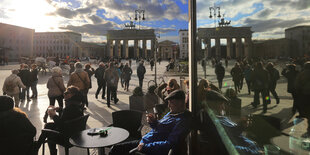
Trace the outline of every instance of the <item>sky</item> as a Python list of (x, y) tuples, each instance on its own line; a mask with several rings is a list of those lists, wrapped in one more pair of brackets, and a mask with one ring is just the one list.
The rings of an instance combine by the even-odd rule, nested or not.
[[(135, 18), (135, 10), (145, 10), (145, 20), (140, 22), (141, 29), (155, 29), (159, 37), (160, 34), (160, 41), (167, 40), (178, 42), (178, 31), (181, 29), (188, 29), (188, 0), (26, 0), (0, 0), (0, 22), (35, 29), (36, 32), (71, 31), (77, 32), (82, 34), (82, 40), (89, 42), (106, 42), (106, 34), (108, 30), (119, 30), (124, 29), (124, 24)], [(231, 26), (251, 26), (253, 32), (253, 39), (284, 38), (284, 29), (299, 25), (310, 25), (310, 0), (197, 0), (197, 23), (198, 27), (214, 27), (214, 20), (209, 17), (210, 13), (209, 6), (220, 6), (220, 12), (222, 16), (224, 14), (226, 20), (231, 20)], [(137, 28), (138, 22), (134, 21)]]

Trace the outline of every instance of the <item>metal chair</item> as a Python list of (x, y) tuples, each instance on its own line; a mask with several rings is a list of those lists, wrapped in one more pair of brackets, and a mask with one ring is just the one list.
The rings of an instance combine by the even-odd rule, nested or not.
[(141, 139), (141, 130), (143, 126), (141, 123), (142, 119), (142, 112), (138, 111), (128, 110), (120, 110), (122, 111), (117, 111), (112, 113), (113, 124), (109, 125), (110, 126), (119, 127), (125, 129), (129, 132), (129, 137), (124, 141), (137, 140)]
[[(70, 144), (69, 139), (72, 135), (78, 132), (82, 131), (86, 129), (86, 125), (89, 115), (90, 114), (88, 114), (72, 120), (70, 120), (65, 122), (64, 125), (63, 132), (55, 131), (57, 130), (46, 129), (42, 129), (42, 132), (45, 132), (53, 137), (57, 137), (59, 139), (63, 139), (63, 143), (60, 144), (59, 142), (55, 141), (53, 141), (53, 138), (49, 139), (49, 138), (43, 143), (42, 154), (43, 155), (44, 155), (45, 149), (45, 144), (46, 142), (50, 142), (58, 144), (64, 147), (65, 149), (65, 155), (69, 155), (69, 148), (70, 148), (74, 145)], [(90, 154), (89, 151), (88, 147), (87, 150), (88, 155)]]

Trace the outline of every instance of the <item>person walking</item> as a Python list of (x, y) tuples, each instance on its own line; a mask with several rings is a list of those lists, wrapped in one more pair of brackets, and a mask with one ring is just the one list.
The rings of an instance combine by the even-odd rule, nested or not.
[(242, 71), (238, 62), (236, 62), (234, 67), (231, 69), (231, 73), (232, 79), (233, 80), (236, 93), (240, 92), (240, 83), (242, 76)]
[(48, 105), (53, 106), (55, 106), (55, 101), (57, 100), (59, 107), (63, 108), (63, 100), (64, 96), (63, 95), (66, 89), (64, 83), (64, 81), (62, 75), (62, 69), (59, 67), (56, 67), (52, 68), (52, 75), (48, 80), (47, 84), (48, 92), (48, 96), (50, 104)]
[(150, 60), (151, 71), (153, 71), (153, 68), (155, 64), (153, 59)]
[(7, 77), (4, 82), (2, 90), (3, 90), (3, 94), (6, 95), (13, 97), (15, 102), (15, 107), (18, 107), (20, 99), (20, 88), (25, 89), (26, 87), (21, 80), (22, 79), (18, 76), (16, 75), (20, 72), (18, 70), (14, 69), (13, 71), (12, 69), (12, 74)]
[(106, 82), (104, 78), (105, 70), (106, 68), (104, 63), (102, 61), (101, 63), (100, 61), (99, 66), (95, 71), (95, 78), (97, 79), (97, 83), (98, 87), (96, 92), (95, 94), (95, 98), (98, 99), (98, 96), (102, 88), (102, 93), (101, 98), (104, 99), (105, 99), (105, 98)]
[(293, 104), (292, 113), (295, 114), (297, 109), (297, 100), (296, 96), (297, 98), (296, 90), (294, 84), (297, 76), (299, 72), (296, 69), (296, 65), (294, 64), (288, 64), (290, 65), (286, 65), (286, 67), (281, 73), (287, 80), (287, 92), (291, 94), (293, 98)]
[(144, 76), (146, 72), (146, 70), (143, 64), (143, 62), (142, 60), (139, 64), (139, 66), (137, 68), (137, 74), (139, 81), (139, 87), (143, 88), (143, 82)]
[[(276, 100), (276, 104), (279, 104), (280, 102), (280, 100), (278, 96), (276, 91), (275, 91), (277, 83), (277, 80), (281, 79), (280, 78), (279, 71), (275, 68), (274, 67), (273, 63), (271, 62), (269, 62), (266, 67), (266, 68), (269, 73), (270, 80), (268, 86), (269, 84), (269, 93), (270, 91)], [(270, 103), (270, 98), (269, 101)]]
[(89, 89), (88, 89), (87, 89), (85, 101), (86, 107), (88, 107), (88, 95), (87, 95), (90, 88), (91, 90), (92, 86), (92, 84), (91, 80), (92, 82), (91, 78), (92, 76), (95, 72), (94, 68), (92, 68), (90, 64), (85, 64), (84, 69), (85, 67), (84, 71), (87, 72), (89, 78), (90, 84)]
[(264, 68), (262, 62), (259, 62), (255, 65), (257, 66), (254, 68), (253, 74), (251, 74), (252, 84), (253, 82), (254, 98), (254, 102), (251, 103), (254, 108), (256, 108), (260, 103), (259, 99), (259, 95), (260, 93), (263, 101), (263, 113), (266, 113), (267, 111), (267, 97), (269, 86), (268, 87), (269, 76), (268, 71), (265, 69)]
[(308, 101), (309, 100), (310, 92), (310, 61), (308, 61), (304, 64), (303, 68), (303, 72), (302, 70), (297, 76), (295, 82), (295, 88), (297, 96), (297, 110), (299, 113), (301, 117), (305, 117), (307, 120), (308, 125), (307, 130), (307, 132), (301, 137), (309, 137), (310, 135), (310, 105)]
[(111, 62), (110, 61), (109, 66), (105, 71), (104, 78), (106, 80), (107, 86), (107, 106), (110, 107), (110, 103), (111, 97), (111, 95), (113, 99), (115, 104), (117, 104), (118, 100), (117, 95), (117, 87), (119, 79), (118, 73), (115, 67), (113, 62)]
[(86, 96), (89, 88), (90, 88), (90, 80), (88, 76), (88, 73), (83, 70), (83, 67), (81, 63), (80, 62), (76, 62), (75, 65), (75, 70), (70, 76), (68, 83), (67, 82), (67, 87), (73, 85), (79, 88), (80, 92), (81, 90), (83, 100), (82, 101), (82, 107), (85, 111), (84, 105), (85, 107), (87, 100)]
[(31, 101), (30, 97), (29, 96), (29, 89), (31, 85), (31, 74), (29, 70), (29, 66), (26, 64), (24, 64), (18, 75), (21, 79), (23, 83), (26, 87), (27, 88), (23, 88), (21, 94), (21, 101), (24, 101), (27, 96), (27, 101)]
[(32, 80), (31, 85), (32, 96), (30, 98), (36, 99), (38, 94), (37, 90), (38, 76), (38, 71), (36, 63), (35, 65), (34, 63), (31, 67), (31, 73), (30, 71), (31, 75), (31, 82)]
[(251, 93), (251, 88), (252, 90), (251, 86), (252, 88), (251, 83), (251, 75), (253, 71), (250, 65), (248, 64), (247, 64), (244, 69), (243, 74), (245, 78), (248, 90), (248, 94), (250, 95)]
[(225, 73), (225, 68), (223, 67), (221, 62), (219, 62), (215, 67), (215, 73), (218, 81), (219, 87), (220, 90), (222, 87), (223, 77), (224, 79)]
[(127, 62), (125, 65), (125, 66), (122, 71), (124, 78), (123, 76), (124, 80), (124, 87), (125, 85), (124, 90), (128, 91), (129, 87), (129, 81), (131, 80), (132, 70), (129, 66)]
[(206, 78), (207, 74), (206, 76), (206, 60), (204, 59), (201, 60), (201, 65), (203, 69), (204, 74), (204, 78)]

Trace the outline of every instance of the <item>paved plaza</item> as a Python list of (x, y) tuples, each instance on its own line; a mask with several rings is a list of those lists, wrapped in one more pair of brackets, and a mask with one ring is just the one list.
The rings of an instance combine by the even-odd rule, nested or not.
[[(89, 92), (88, 96), (89, 102), (89, 106), (85, 112), (86, 114), (90, 114), (87, 124), (87, 128), (103, 127), (112, 123), (112, 112), (125, 109), (129, 109), (129, 97), (132, 93), (133, 89), (138, 85), (138, 80), (136, 70), (137, 65), (133, 61), (132, 66), (133, 74), (130, 82), (129, 91), (127, 92), (122, 89), (120, 84), (118, 87), (118, 94), (119, 102), (115, 105), (112, 101), (109, 109), (106, 104), (106, 100), (99, 99), (95, 99), (95, 93), (97, 86), (96, 78), (92, 76), (92, 87)], [(35, 126), (37, 130), (37, 139), (44, 125), (42, 117), (43, 118), (45, 111), (49, 104), (46, 85), (47, 81), (50, 76), (49, 72), (46, 75), (39, 73), (38, 92), (38, 98), (29, 102), (24, 102), (20, 104), (20, 108), (27, 113), (30, 120)], [(292, 119), (295, 117), (291, 115), (292, 100), (291, 96), (287, 92), (287, 83), (285, 78), (281, 76), (276, 89), (280, 98), (280, 105), (275, 105), (275, 100), (271, 95), (271, 103), (268, 107), (267, 113), (263, 115), (273, 116), (281, 118), (283, 132), (288, 133), (292, 125)], [(242, 115), (255, 114), (262, 114), (262, 105), (255, 109), (249, 104), (253, 101), (253, 93), (248, 95), (246, 83), (244, 83), (242, 91), (238, 95), (242, 100)], [(164, 76), (166, 83), (169, 78), (175, 78), (180, 82), (180, 76), (176, 76), (176, 74), (169, 74), (165, 72), (165, 67), (168, 63), (167, 61), (163, 61), (160, 65), (157, 65), (157, 79)], [(12, 63), (7, 66), (0, 66), (0, 80), (1, 88), (5, 79), (11, 73), (11, 69), (18, 69), (20, 65)], [(222, 91), (230, 87), (234, 88), (231, 76), (230, 75), (230, 71), (234, 64), (234, 60), (231, 60), (225, 74)], [(144, 92), (147, 92), (147, 85), (149, 81), (154, 79), (154, 70), (150, 71), (150, 65), (146, 64), (146, 73), (143, 85)], [(207, 78), (217, 86), (216, 76), (210, 62), (207, 66)], [(70, 154), (86, 154), (86, 149), (72, 148), (70, 150)], [(198, 76), (203, 77), (202, 65), (198, 64)], [(305, 132), (306, 130), (306, 121), (299, 124), (299, 128)], [(276, 63), (276, 67), (280, 72), (282, 71), (283, 63)], [(68, 75), (64, 75), (65, 86), (68, 81)], [(148, 131), (148, 127), (146, 126), (143, 131), (144, 133)], [(64, 154), (64, 149), (60, 149), (60, 154)], [(96, 150), (91, 150), (92, 154), (96, 154)], [(91, 65), (96, 69), (98, 65)], [(48, 150), (47, 148), (45, 154), (49, 154)], [(0, 93), (3, 93), (1, 89)]]

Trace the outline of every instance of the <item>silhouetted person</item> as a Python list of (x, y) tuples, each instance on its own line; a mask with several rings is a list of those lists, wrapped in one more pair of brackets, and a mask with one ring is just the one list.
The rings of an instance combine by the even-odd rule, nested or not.
[(269, 84), (269, 90), (275, 98), (276, 100), (276, 104), (279, 104), (280, 100), (275, 90), (276, 89), (277, 81), (277, 79), (278, 81), (280, 77), (279, 72), (276, 68), (275, 70), (273, 63), (269, 62), (266, 67), (266, 68), (269, 73), (270, 80), (268, 86)]
[(221, 62), (219, 62), (215, 67), (215, 74), (216, 74), (219, 86), (219, 89), (223, 88), (222, 87), (222, 85), (223, 79), (225, 75), (225, 68), (223, 67)]
[(284, 70), (280, 73), (286, 78), (287, 78), (287, 92), (292, 94), (293, 100), (293, 105), (292, 112), (294, 115), (297, 109), (296, 104), (297, 104), (296, 101), (297, 103), (296, 96), (297, 98), (296, 90), (294, 84), (297, 76), (299, 72), (296, 69), (296, 65), (294, 64), (289, 64), (291, 65), (287, 65), (285, 69), (282, 69)]
[(146, 72), (146, 70), (143, 64), (143, 62), (142, 60), (139, 64), (139, 66), (137, 68), (137, 74), (139, 81), (139, 87), (143, 88), (143, 82), (144, 76)]
[(102, 61), (101, 63), (100, 61), (99, 66), (95, 71), (95, 78), (97, 79), (97, 83), (98, 87), (96, 92), (95, 94), (95, 98), (98, 99), (98, 96), (102, 88), (102, 93), (101, 98), (104, 99), (105, 99), (105, 92), (106, 82), (104, 78), (105, 68), (106, 70), (105, 65)]
[(251, 103), (255, 109), (260, 103), (259, 99), (259, 95), (260, 93), (263, 101), (263, 113), (266, 113), (267, 111), (267, 102), (266, 95), (267, 97), (269, 87), (268, 86), (269, 76), (268, 71), (264, 69), (262, 64), (263, 63), (259, 62), (255, 65), (257, 66), (254, 68), (253, 74), (251, 74), (252, 84), (253, 82), (254, 98), (254, 102)]

